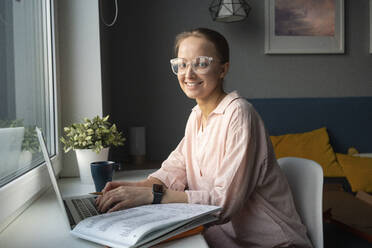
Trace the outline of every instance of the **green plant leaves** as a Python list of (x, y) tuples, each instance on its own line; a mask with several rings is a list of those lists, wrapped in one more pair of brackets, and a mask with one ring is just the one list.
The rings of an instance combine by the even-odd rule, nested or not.
[(91, 149), (98, 153), (104, 148), (111, 146), (123, 146), (126, 139), (122, 136), (122, 133), (118, 131), (116, 125), (112, 124), (108, 121), (110, 115), (104, 116), (106, 117), (100, 118), (98, 115), (91, 120), (85, 117), (83, 123), (74, 123), (67, 127), (64, 127), (64, 137), (61, 137), (60, 141), (64, 144), (64, 151), (67, 152), (73, 149)]

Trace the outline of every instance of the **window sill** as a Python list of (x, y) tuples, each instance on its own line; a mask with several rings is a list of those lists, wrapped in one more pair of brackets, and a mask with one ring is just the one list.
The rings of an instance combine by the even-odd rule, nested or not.
[[(70, 234), (70, 229), (62, 213), (52, 186), (45, 194), (36, 201), (15, 221), (3, 232), (0, 235), (0, 239), (4, 247), (28, 247), (32, 248), (61, 247), (79, 247), (83, 248), (87, 247), (94, 248), (103, 247), (101, 245), (81, 239), (75, 237)], [(66, 178), (58, 180), (59, 188), (63, 196), (79, 195), (94, 191), (94, 184), (81, 184), (78, 178)], [(207, 244), (202, 235), (198, 234), (169, 242), (169, 243), (157, 245), (160, 248), (180, 248), (195, 247), (208, 248)], [(119, 172), (115, 174), (114, 179), (119, 180), (133, 181), (142, 180), (155, 170), (152, 169), (148, 170), (134, 170), (127, 172)], [(40, 221), (42, 219), (42, 225), (34, 225)], [(35, 230), (29, 231), (36, 226), (38, 227)]]
[[(45, 163), (37, 167), (11, 182), (7, 184), (0, 189), (1, 208), (0, 217), (0, 233), (19, 215), (37, 199), (42, 195), (51, 183)], [(57, 175), (61, 170), (61, 165), (59, 156), (53, 156), (52, 159), (52, 163), (54, 167)]]

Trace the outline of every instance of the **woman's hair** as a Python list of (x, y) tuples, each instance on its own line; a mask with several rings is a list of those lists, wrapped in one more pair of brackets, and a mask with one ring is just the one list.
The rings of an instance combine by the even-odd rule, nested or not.
[(189, 37), (201, 37), (206, 39), (214, 44), (216, 51), (221, 63), (223, 64), (227, 62), (229, 62), (229, 46), (227, 41), (224, 37), (224, 36), (217, 32), (213, 30), (205, 28), (198, 28), (183, 32), (177, 35), (175, 39), (175, 44), (174, 49), (175, 55), (177, 57), (180, 44), (183, 40)]

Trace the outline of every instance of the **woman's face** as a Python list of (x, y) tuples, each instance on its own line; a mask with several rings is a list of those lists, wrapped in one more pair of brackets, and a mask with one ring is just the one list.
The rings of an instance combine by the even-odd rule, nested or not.
[[(186, 38), (180, 43), (178, 53), (178, 58), (182, 58), (186, 60), (188, 64), (186, 71), (183, 75), (177, 75), (181, 87), (185, 94), (190, 98), (198, 100), (205, 100), (216, 92), (219, 93), (222, 91), (222, 80), (227, 71), (227, 66), (221, 65), (217, 56), (217, 53), (215, 49), (214, 44), (204, 38), (191, 36), (191, 37)], [(195, 73), (190, 64), (192, 60), (199, 56), (203, 56), (212, 57), (213, 59), (212, 63), (210, 64), (207, 72), (202, 74), (200, 73)]]

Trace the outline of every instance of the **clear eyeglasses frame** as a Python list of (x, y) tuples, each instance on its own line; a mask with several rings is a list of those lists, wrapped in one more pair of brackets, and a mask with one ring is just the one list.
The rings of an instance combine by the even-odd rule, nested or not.
[(190, 65), (194, 73), (199, 74), (206, 74), (210, 70), (210, 66), (213, 60), (213, 57), (203, 56), (199, 56), (195, 58), (190, 62), (187, 62), (187, 60), (183, 58), (175, 58), (170, 60), (172, 70), (175, 75), (184, 75), (186, 72), (189, 65)]

